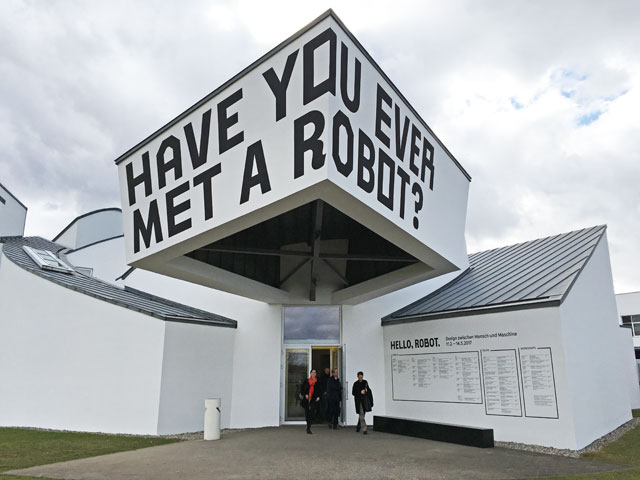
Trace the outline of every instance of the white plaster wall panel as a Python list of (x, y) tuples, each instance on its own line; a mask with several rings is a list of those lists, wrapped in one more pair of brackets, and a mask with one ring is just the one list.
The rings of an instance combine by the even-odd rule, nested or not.
[(74, 249), (82, 247), (109, 238), (123, 234), (122, 223), (122, 215), (120, 209), (105, 209), (92, 212), (77, 218), (64, 230), (56, 238), (55, 242)]
[(232, 398), (233, 349), (236, 329), (184, 323), (167, 322), (165, 331), (164, 354), (162, 360), (162, 377), (158, 429), (158, 434), (168, 434), (203, 430), (204, 402), (205, 398), (221, 398), (221, 428), (229, 428)]
[(620, 362), (619, 364), (624, 371), (625, 378), (624, 382), (628, 389), (629, 399), (632, 410), (640, 408), (640, 374), (634, 350), (633, 339), (629, 328), (620, 328), (618, 335), (619, 345), (615, 351), (620, 355)]
[(560, 308), (562, 323), (562, 334), (567, 362), (567, 372), (573, 406), (577, 449), (581, 448), (632, 418), (628, 392), (629, 384), (622, 358), (618, 351), (619, 343), (619, 325), (609, 258), (607, 238), (605, 233)]
[(76, 248), (76, 240), (78, 227), (78, 223), (73, 223), (65, 229), (62, 233), (55, 237), (55, 242), (66, 247), (70, 249)]
[[(281, 306), (267, 304), (140, 269), (136, 269), (125, 281), (127, 285), (153, 294), (230, 318), (238, 322), (233, 357), (233, 369), (227, 373), (233, 375), (232, 386), (232, 394), (233, 402), (230, 423), (230, 428), (240, 428), (278, 425), (280, 396), (279, 389), (279, 380), (281, 345)], [(255, 401), (255, 385), (247, 379), (253, 379), (256, 375), (260, 375), (263, 397), (259, 402)], [(262, 372), (273, 372), (269, 376)]]
[(616, 294), (616, 300), (618, 311), (620, 315), (627, 315), (640, 314), (640, 292), (630, 292), (626, 293)]
[(0, 196), (2, 199), (0, 202), (0, 236), (20, 236), (24, 234), (24, 230), (26, 218), (27, 209), (12, 196), (5, 188), (0, 185)]
[[(343, 306), (342, 314), (343, 341), (346, 352), (346, 371), (341, 373), (342, 380), (346, 382), (346, 401), (347, 423), (352, 425), (357, 423), (358, 419), (351, 394), (351, 387), (356, 379), (357, 371), (363, 371), (374, 393), (374, 404), (373, 415), (384, 415), (386, 410), (386, 401), (385, 388), (386, 378), (383, 343), (383, 328), (380, 323), (382, 317), (395, 311), (426, 295), (452, 280), (460, 273), (453, 272), (421, 283), (354, 306)], [(373, 421), (372, 414), (368, 420)]]
[(251, 309), (251, 314), (242, 314), (242, 318), (238, 318), (238, 326), (234, 351), (233, 390), (232, 396), (233, 400), (231, 428), (251, 428), (267, 426), (279, 425), (280, 400), (281, 329), (282, 319), (282, 305), (262, 304)]
[(137, 434), (157, 434), (157, 429), (164, 327), (164, 321), (110, 304), (57, 285), (23, 270), (4, 257), (0, 274), (0, 289), (3, 293), (0, 323), (0, 425)]
[[(233, 369), (227, 373), (232, 376), (233, 402), (230, 423), (230, 428), (239, 428), (278, 425), (280, 400), (279, 383), (281, 344), (281, 306), (267, 304), (181, 280), (143, 270), (137, 269), (123, 282), (117, 282), (178, 302), (231, 318), (238, 321), (233, 358)], [(73, 263), (94, 267), (94, 275), (110, 282), (129, 268), (124, 262), (123, 238), (119, 238), (74, 252), (68, 257)], [(255, 402), (254, 385), (246, 379), (255, 378), (256, 372), (273, 372), (273, 375), (261, 375), (262, 380), (261, 387), (266, 393), (260, 402)]]
[[(640, 292), (629, 292), (616, 295), (616, 300), (619, 316), (627, 315), (640, 315)], [(633, 336), (634, 348), (640, 348), (640, 336)]]
[(78, 250), (67, 255), (67, 259), (75, 266), (81, 266), (93, 268), (93, 275), (102, 280), (114, 284), (119, 284), (114, 280), (118, 278), (130, 268), (125, 262), (124, 253), (123, 238), (119, 237), (106, 241)]
[[(425, 321), (384, 326), (385, 373), (387, 381), (386, 394), (386, 415), (494, 429), (494, 436), (497, 441), (510, 441), (551, 446), (559, 448), (576, 448), (570, 397), (574, 394), (568, 388), (564, 359), (559, 312), (557, 308), (550, 307)], [(492, 405), (490, 410), (486, 395), (487, 389), (491, 388), (481, 361), (480, 367), (482, 403), (459, 403), (455, 395), (442, 401), (422, 401), (393, 399), (392, 355), (436, 354), (451, 357), (456, 352), (474, 352), (482, 359), (484, 355), (493, 355), (492, 350), (513, 351), (517, 368), (515, 369), (519, 392), (514, 392), (513, 400), (520, 398), (520, 405), (515, 404), (513, 410), (502, 410), (495, 405), (496, 395), (492, 394)], [(526, 408), (520, 355), (539, 348), (543, 349), (550, 348), (552, 359), (552, 379), (554, 383), (558, 418), (534, 418), (535, 405)], [(415, 348), (415, 339), (437, 338), (439, 347)], [(414, 348), (391, 348), (391, 343), (400, 341), (410, 343)], [(530, 386), (527, 395), (532, 398)]]

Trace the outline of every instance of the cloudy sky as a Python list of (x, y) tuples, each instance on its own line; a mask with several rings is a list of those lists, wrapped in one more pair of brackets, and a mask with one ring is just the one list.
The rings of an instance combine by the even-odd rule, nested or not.
[(599, 224), (607, 224), (616, 292), (640, 290), (640, 30), (640, 2), (635, 0), (495, 1), (462, 0), (404, 2), (400, 0), (339, 2), (259, 1), (25, 1), (1, 0), (0, 15), (0, 181), (29, 207), (26, 234), (52, 237), (76, 216), (94, 209), (119, 205), (119, 190), (114, 159), (329, 8), (333, 9), (472, 176), (467, 226), (469, 252), (510, 244)]

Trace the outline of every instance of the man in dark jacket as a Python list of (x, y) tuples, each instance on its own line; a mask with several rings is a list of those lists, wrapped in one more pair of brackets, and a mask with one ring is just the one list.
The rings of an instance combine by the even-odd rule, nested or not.
[(334, 367), (331, 378), (330, 376), (327, 382), (326, 396), (328, 406), (329, 422), (329, 428), (337, 429), (338, 420), (341, 408), (342, 392), (342, 385), (338, 375), (338, 369)]
[(327, 395), (327, 383), (330, 377), (330, 371), (329, 367), (325, 367), (323, 372), (318, 377), (318, 386), (321, 397), (320, 410), (321, 418), (324, 422), (329, 420), (328, 410)]
[(371, 411), (373, 404), (373, 399), (372, 392), (367, 381), (363, 379), (363, 372), (359, 371), (357, 375), (358, 379), (353, 385), (352, 390), (352, 394), (354, 397), (356, 411), (360, 417), (357, 425), (356, 432), (359, 432), (362, 427), (363, 434), (367, 435), (367, 427), (365, 419), (365, 413)]

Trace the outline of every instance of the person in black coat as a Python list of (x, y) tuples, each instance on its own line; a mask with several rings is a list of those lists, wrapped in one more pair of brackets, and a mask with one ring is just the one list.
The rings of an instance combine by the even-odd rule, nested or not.
[(318, 377), (318, 383), (319, 393), (321, 394), (320, 409), (321, 417), (324, 422), (329, 420), (328, 408), (327, 395), (327, 382), (331, 376), (329, 367), (325, 367), (323, 372)]
[(342, 392), (342, 385), (338, 375), (338, 369), (334, 368), (331, 376), (327, 381), (326, 395), (328, 408), (329, 420), (329, 428), (337, 429), (338, 420), (341, 408)]
[(367, 381), (363, 379), (363, 372), (359, 371), (357, 375), (358, 379), (353, 385), (352, 390), (352, 394), (354, 397), (356, 411), (360, 417), (357, 425), (356, 432), (363, 430), (363, 434), (367, 435), (367, 427), (365, 417), (366, 412), (371, 412), (373, 405), (373, 399), (372, 392)]
[(305, 410), (306, 421), (307, 425), (307, 434), (311, 434), (311, 422), (317, 412), (321, 394), (317, 384), (316, 370), (312, 368), (309, 378), (305, 380), (301, 388), (302, 399), (301, 404)]

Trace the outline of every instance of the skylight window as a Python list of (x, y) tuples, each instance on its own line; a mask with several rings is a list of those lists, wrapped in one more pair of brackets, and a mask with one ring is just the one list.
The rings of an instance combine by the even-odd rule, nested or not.
[(65, 273), (72, 273), (74, 270), (61, 260), (54, 254), (50, 251), (26, 246), (23, 246), (23, 249), (29, 256), (41, 269), (55, 271)]

